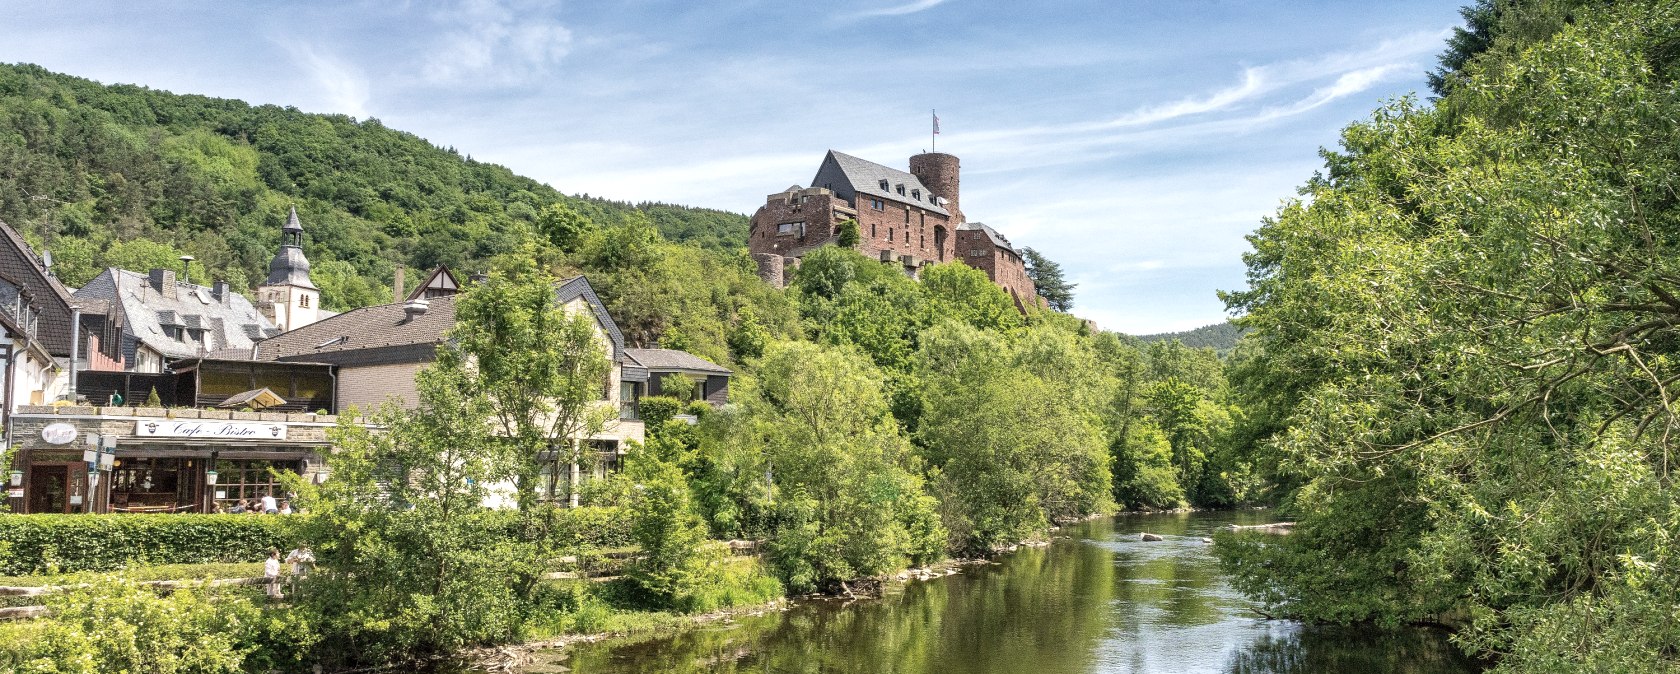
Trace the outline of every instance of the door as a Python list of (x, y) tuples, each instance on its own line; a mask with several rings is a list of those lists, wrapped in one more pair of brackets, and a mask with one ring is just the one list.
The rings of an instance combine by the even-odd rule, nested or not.
[(70, 513), (69, 498), (70, 485), (68, 465), (35, 465), (30, 467), (26, 513)]

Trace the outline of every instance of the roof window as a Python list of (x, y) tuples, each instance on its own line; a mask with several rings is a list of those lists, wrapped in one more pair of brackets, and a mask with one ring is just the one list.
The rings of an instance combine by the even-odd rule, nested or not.
[(905, 186), (901, 183), (896, 186), (896, 190), (899, 195), (904, 195), (906, 192)]
[(885, 190), (889, 190), (889, 181), (886, 179), (881, 179), (879, 182), (880, 189)]
[(921, 198), (921, 194), (919, 189), (912, 189), (911, 192), (911, 196), (915, 199), (919, 201)]

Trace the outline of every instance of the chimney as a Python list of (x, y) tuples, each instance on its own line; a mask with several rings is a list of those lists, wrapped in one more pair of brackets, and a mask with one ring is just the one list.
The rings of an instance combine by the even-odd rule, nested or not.
[(165, 299), (174, 300), (177, 296), (176, 273), (172, 270), (156, 268), (149, 271), (148, 280), (152, 289)]
[(405, 316), (401, 323), (405, 324), (412, 321), (425, 314), (429, 309), (429, 302), (424, 299), (417, 299), (406, 302), (403, 306)]
[(227, 306), (231, 304), (231, 290), (229, 284), (224, 280), (216, 280), (212, 287), (212, 294), (222, 305)]
[(405, 298), (405, 268), (399, 264), (396, 268), (395, 272), (393, 302), (403, 302)]

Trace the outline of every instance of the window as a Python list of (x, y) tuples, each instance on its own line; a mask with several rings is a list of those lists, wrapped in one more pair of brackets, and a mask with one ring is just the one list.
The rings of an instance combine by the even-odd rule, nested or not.
[(915, 199), (919, 201), (921, 198), (921, 194), (919, 189), (912, 189), (911, 192), (911, 196)]
[(299, 295), (299, 302), (298, 306), (301, 308), (310, 308), (310, 298), (307, 292)]
[(911, 215), (910, 210), (906, 207), (905, 214), (905, 218), (904, 220), (907, 225), (911, 222)]
[(778, 235), (789, 235), (802, 234), (804, 222), (791, 222), (779, 224), (777, 230)]
[(880, 189), (885, 190), (889, 190), (889, 181), (886, 179), (879, 180), (879, 185)]
[(880, 199), (871, 199), (871, 207), (875, 210), (880, 211), (884, 211), (884, 201)]
[(889, 242), (895, 240), (894, 232), (894, 228), (890, 227), (889, 226), (887, 239)]
[(968, 253), (970, 257), (978, 257), (984, 255), (984, 251), (980, 249), (970, 249), (969, 253)]
[(870, 238), (878, 238), (877, 225), (871, 222), (870, 229)]
[(896, 192), (901, 196), (905, 194), (906, 190), (905, 186), (901, 183), (901, 184), (896, 185)]
[(255, 499), (265, 495), (272, 495), (278, 498), (284, 498), (284, 487), (270, 471), (300, 473), (303, 465), (298, 461), (245, 460), (223, 460), (216, 461), (218, 477), (214, 498), (218, 505), (230, 507), (234, 501)]

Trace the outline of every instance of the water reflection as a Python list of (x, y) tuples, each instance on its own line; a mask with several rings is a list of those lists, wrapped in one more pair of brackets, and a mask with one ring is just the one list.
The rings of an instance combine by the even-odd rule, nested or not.
[[(1310, 672), (1368, 672), (1404, 674), (1451, 674), (1476, 671), (1437, 633), (1419, 630), (1392, 633), (1314, 628), (1257, 618), (1246, 601), (1226, 585), (1202, 538), (1225, 524), (1266, 522), (1263, 512), (1119, 517), (1076, 527), (1050, 548), (1023, 550), (992, 566), (971, 567), (958, 576), (909, 586), (883, 599), (863, 602), (809, 602), (783, 614), (760, 616), (663, 637), (589, 645), (564, 655), (564, 666), (582, 674), (612, 674), (634, 672), (920, 673), (1207, 672), (1291, 674)], [(1140, 531), (1164, 534), (1166, 542), (1139, 542)]]

